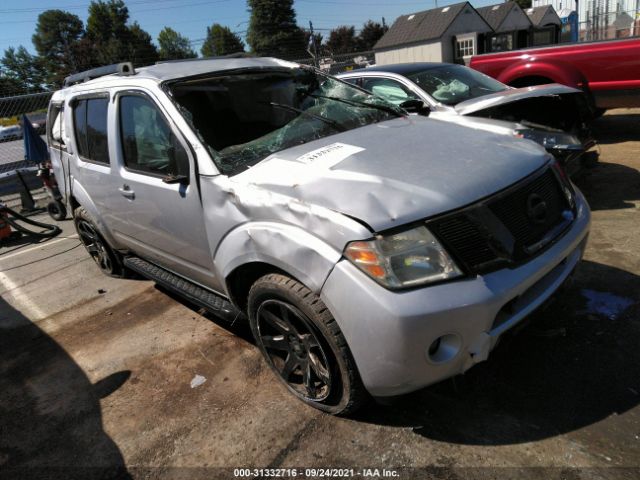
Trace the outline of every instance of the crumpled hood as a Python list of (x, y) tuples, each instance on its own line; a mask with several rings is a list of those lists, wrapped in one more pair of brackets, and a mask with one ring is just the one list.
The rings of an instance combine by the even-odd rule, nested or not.
[(361, 220), (376, 231), (380, 231), (465, 206), (515, 183), (543, 166), (550, 159), (543, 149), (534, 143), (502, 135), (496, 135), (432, 119), (411, 116), (368, 126), (324, 138), (276, 153), (245, 172), (232, 177), (232, 181), (251, 184), (305, 203), (327, 208)]
[(514, 88), (464, 101), (459, 103), (454, 107), (457, 113), (461, 115), (469, 115), (485, 109), (516, 102), (525, 99), (548, 96), (568, 94), (581, 93), (578, 89), (555, 83), (550, 84), (519, 88)]

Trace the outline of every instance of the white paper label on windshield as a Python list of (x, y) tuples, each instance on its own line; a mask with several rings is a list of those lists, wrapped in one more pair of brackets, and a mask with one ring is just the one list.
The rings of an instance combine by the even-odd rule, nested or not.
[(315, 167), (330, 168), (352, 155), (365, 150), (364, 148), (342, 143), (334, 143), (309, 152), (297, 158), (296, 160), (305, 164), (314, 166)]

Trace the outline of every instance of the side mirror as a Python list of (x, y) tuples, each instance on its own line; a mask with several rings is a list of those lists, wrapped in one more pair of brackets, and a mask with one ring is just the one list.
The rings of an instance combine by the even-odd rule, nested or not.
[(430, 112), (429, 108), (422, 100), (414, 99), (409, 99), (398, 105), (409, 113), (413, 113), (427, 116)]
[(172, 135), (172, 145), (167, 150), (167, 154), (169, 158), (169, 174), (162, 178), (163, 183), (172, 184), (178, 183), (182, 185), (189, 185), (189, 159), (186, 152), (178, 140)]

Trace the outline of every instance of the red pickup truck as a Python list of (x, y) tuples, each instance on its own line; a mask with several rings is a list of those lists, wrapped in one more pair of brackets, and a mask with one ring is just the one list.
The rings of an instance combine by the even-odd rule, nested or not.
[(511, 86), (520, 87), (550, 83), (559, 83), (581, 89), (590, 94), (599, 110), (623, 107), (640, 107), (640, 37), (636, 37), (629, 39), (567, 44), (480, 55), (472, 57), (470, 66), (475, 69)]

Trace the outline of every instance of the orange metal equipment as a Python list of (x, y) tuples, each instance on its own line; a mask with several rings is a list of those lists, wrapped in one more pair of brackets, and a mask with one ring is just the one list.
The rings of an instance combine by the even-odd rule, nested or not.
[(6, 210), (0, 205), (0, 241), (10, 236), (12, 231), (10, 225), (8, 221), (8, 214)]

